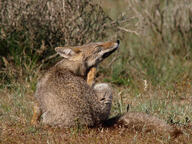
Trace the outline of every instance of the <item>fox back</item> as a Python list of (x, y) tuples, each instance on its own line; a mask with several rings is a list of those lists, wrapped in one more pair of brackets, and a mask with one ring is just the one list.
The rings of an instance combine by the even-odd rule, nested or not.
[(110, 112), (112, 100), (112, 92), (110, 87), (106, 84), (97, 84), (94, 86), (88, 84), (86, 80), (89, 71), (93, 68), (97, 66), (101, 61), (107, 57), (117, 49), (119, 45), (119, 41), (115, 42), (106, 42), (92, 43), (85, 45), (81, 46), (69, 47), (58, 47), (54, 49), (63, 59), (45, 73), (43, 77), (39, 81), (37, 85), (35, 96), (39, 107), (42, 112), (42, 122), (46, 124), (60, 126), (65, 127), (69, 127), (73, 126), (77, 124), (91, 126), (100, 123), (108, 118)]

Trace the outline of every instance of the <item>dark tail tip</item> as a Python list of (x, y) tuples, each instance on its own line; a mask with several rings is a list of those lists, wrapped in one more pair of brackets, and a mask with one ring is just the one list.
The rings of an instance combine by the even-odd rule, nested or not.
[(177, 128), (173, 128), (175, 129), (170, 133), (172, 135), (170, 136), (174, 138), (178, 137), (178, 136), (183, 134), (182, 130)]
[(115, 125), (121, 116), (122, 115), (118, 115), (116, 116), (115, 116), (103, 122), (102, 126), (105, 127), (111, 127)]
[(120, 44), (120, 40), (117, 40), (117, 43)]

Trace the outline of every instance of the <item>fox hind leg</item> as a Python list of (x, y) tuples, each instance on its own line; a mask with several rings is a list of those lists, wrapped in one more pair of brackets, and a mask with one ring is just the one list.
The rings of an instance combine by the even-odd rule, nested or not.
[(37, 103), (36, 102), (33, 108), (33, 115), (31, 121), (32, 126), (33, 125), (37, 125), (38, 121), (39, 122), (42, 112), (42, 111)]
[(106, 120), (108, 117), (110, 113), (112, 102), (113, 95), (112, 88), (106, 83), (97, 83), (99, 84), (95, 84), (94, 87), (93, 87), (96, 94), (101, 105), (103, 114), (102, 115), (103, 120)]

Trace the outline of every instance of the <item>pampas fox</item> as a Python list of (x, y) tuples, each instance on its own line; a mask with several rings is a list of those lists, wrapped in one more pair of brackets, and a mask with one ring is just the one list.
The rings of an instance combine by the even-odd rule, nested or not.
[(58, 47), (54, 49), (58, 54), (64, 58), (48, 71), (40, 80), (37, 85), (35, 96), (37, 103), (34, 107), (34, 112), (33, 117), (31, 123), (36, 124), (42, 114), (42, 121), (44, 124), (53, 125), (64, 127), (69, 127), (73, 126), (77, 124), (89, 126), (97, 125), (107, 119), (110, 113), (111, 106), (112, 100), (112, 91), (109, 85), (105, 83), (97, 84), (94, 85), (94, 79), (96, 70), (96, 66), (104, 59), (119, 48), (119, 41), (114, 42), (105, 42), (91, 43), (86, 45), (73, 47)]
[(37, 101), (34, 107), (34, 112), (33, 117), (31, 123), (36, 125), (41, 115), (43, 124), (53, 125), (51, 126), (69, 127), (77, 125), (94, 126), (104, 122), (104, 124), (112, 122), (114, 123), (122, 123), (129, 127), (137, 127), (141, 128), (143, 127), (160, 132), (174, 133), (175, 129), (169, 125), (164, 121), (152, 116), (142, 113), (127, 113), (122, 116), (118, 117), (108, 120), (108, 115), (109, 117), (112, 101), (112, 90), (110, 86), (105, 83), (95, 84), (94, 80), (96, 72), (96, 68), (99, 63), (107, 57), (118, 49), (119, 45), (119, 41), (114, 42), (112, 41), (110, 42), (104, 42), (92, 43), (85, 45), (81, 46), (69, 47), (59, 47), (55, 48), (55, 51), (64, 58), (54, 66), (48, 70), (45, 74), (39, 81), (36, 88), (35, 97)]

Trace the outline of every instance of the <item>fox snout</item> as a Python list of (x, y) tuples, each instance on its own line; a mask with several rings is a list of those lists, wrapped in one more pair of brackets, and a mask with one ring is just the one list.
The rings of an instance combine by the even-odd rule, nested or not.
[(107, 57), (111, 54), (118, 49), (120, 42), (118, 39), (117, 42), (113, 44), (112, 48), (113, 47), (115, 48), (113, 48), (108, 52), (104, 53), (102, 57), (103, 57), (103, 59)]
[(87, 64), (89, 67), (96, 66), (106, 58), (118, 49), (120, 41), (118, 40), (115, 42), (109, 42), (97, 43), (97, 46), (96, 44), (95, 49), (92, 55), (87, 58)]

